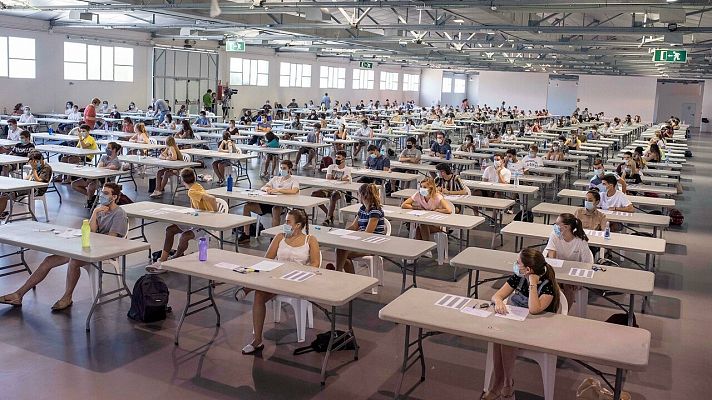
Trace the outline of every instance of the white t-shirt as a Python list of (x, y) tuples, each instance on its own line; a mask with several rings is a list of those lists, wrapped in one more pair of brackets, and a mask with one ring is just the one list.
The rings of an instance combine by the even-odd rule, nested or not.
[(68, 115), (67, 119), (71, 121), (80, 121), (83, 119), (83, 115), (79, 112), (73, 112), (73, 111)]
[(17, 141), (21, 140), (20, 139), (20, 134), (22, 131), (22, 129), (18, 127), (14, 131), (9, 128), (8, 129), (8, 140)]
[(556, 251), (556, 259), (588, 263), (593, 263), (594, 259), (591, 251), (588, 242), (577, 237), (568, 242), (552, 233), (549, 238), (545, 251), (551, 250)]
[(33, 114), (21, 114), (18, 120), (19, 123), (35, 123), (37, 122)]
[[(500, 181), (498, 177), (498, 174), (494, 166), (491, 165), (486, 168), (484, 172), (482, 177), (482, 181), (494, 183), (499, 183)], [(509, 183), (512, 175), (511, 171), (506, 168), (504, 168), (500, 171), (499, 175), (501, 175), (505, 183)]]
[(544, 165), (542, 157), (538, 156), (532, 158), (530, 155), (526, 155), (522, 160), (523, 163), (525, 168), (526, 169), (545, 166)]
[(619, 207), (626, 207), (632, 204), (625, 194), (617, 189), (613, 196), (608, 196), (606, 191), (601, 192), (600, 195), (601, 199), (600, 204), (600, 208), (606, 210), (612, 207), (618, 208)]
[(287, 177), (277, 176), (272, 177), (269, 182), (264, 186), (268, 186), (274, 189), (299, 189), (299, 184), (297, 180), (291, 175)]
[(524, 164), (522, 160), (520, 159), (515, 162), (509, 162), (507, 165), (507, 169), (511, 171), (513, 173), (517, 173), (522, 176), (524, 168)]
[(326, 175), (331, 177), (332, 179), (341, 180), (345, 177), (348, 177), (351, 181), (351, 167), (346, 166), (342, 169), (335, 164), (331, 164), (327, 169)]

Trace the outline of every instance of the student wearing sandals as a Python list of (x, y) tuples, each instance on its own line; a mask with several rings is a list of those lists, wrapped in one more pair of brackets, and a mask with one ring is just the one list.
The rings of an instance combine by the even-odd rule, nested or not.
[[(346, 165), (346, 151), (337, 151), (335, 155), (334, 163), (328, 166), (326, 173), (326, 179), (341, 182), (352, 182), (351, 167)], [(343, 197), (343, 191), (332, 189), (320, 189), (312, 192), (312, 197), (330, 198), (330, 201), (328, 209), (325, 205), (319, 205), (320, 208), (327, 216), (324, 222), (325, 225), (333, 225), (334, 219), (334, 214), (337, 201)], [(332, 187), (337, 188), (339, 184), (335, 183)]]
[[(514, 274), (507, 281), (491, 298), (496, 314), (507, 314), (505, 299), (509, 298), (509, 305), (527, 308), (532, 316), (546, 312), (556, 312), (559, 306), (560, 289), (556, 279), (554, 270), (546, 261), (542, 253), (534, 248), (525, 248), (519, 253), (519, 257), (512, 266)], [(513, 376), (514, 372), (514, 366), (518, 349), (516, 348), (494, 343), (493, 348), (493, 358), (494, 364), (492, 380), (490, 378), (490, 387), (481, 395), (480, 400), (491, 400), (500, 399), (513, 400), (515, 396)]]
[[(156, 182), (157, 186), (153, 193), (149, 194), (151, 198), (157, 198), (162, 196), (166, 185), (168, 184), (170, 177), (176, 174), (176, 170), (171, 168), (163, 168), (158, 170), (156, 176)], [(166, 147), (159, 156), (159, 159), (173, 161), (182, 160), (182, 155), (173, 136), (169, 136), (166, 140)]]
[[(235, 144), (232, 140), (230, 131), (226, 129), (223, 133), (222, 138), (218, 146), (217, 151), (223, 153), (235, 153), (240, 154), (241, 150), (235, 146)], [(218, 185), (223, 186), (225, 179), (225, 170), (232, 167), (232, 162), (228, 159), (216, 159), (212, 164), (214, 172), (218, 179)], [(234, 128), (234, 121), (231, 122)]]
[[(362, 204), (355, 219), (345, 229), (356, 231), (362, 231), (368, 233), (385, 234), (385, 220), (380, 198), (378, 186), (372, 183), (365, 183), (359, 188), (358, 195)], [(354, 274), (354, 267), (351, 259), (364, 256), (369, 254), (337, 249), (336, 254), (336, 263), (335, 270), (343, 271)]]
[[(401, 208), (406, 209), (434, 211), (439, 213), (450, 214), (453, 210), (449, 203), (445, 200), (443, 195), (437, 191), (434, 180), (430, 176), (420, 181), (420, 187), (418, 191), (402, 203)], [(443, 228), (438, 226), (423, 224), (418, 224), (418, 229), (415, 235), (415, 239), (429, 241), (431, 234), (441, 232)]]
[[(293, 209), (288, 212), (282, 233), (277, 234), (270, 244), (264, 258), (273, 259), (282, 262), (291, 262), (319, 268), (320, 254), (319, 244), (315, 237), (309, 235), (308, 217), (303, 209)], [(242, 354), (249, 355), (257, 353), (264, 349), (263, 338), (263, 333), (267, 302), (277, 295), (255, 289), (255, 295), (252, 307), (252, 313), (254, 336), (253, 340), (242, 349)], [(253, 289), (241, 288), (235, 296), (238, 301), (242, 300)]]

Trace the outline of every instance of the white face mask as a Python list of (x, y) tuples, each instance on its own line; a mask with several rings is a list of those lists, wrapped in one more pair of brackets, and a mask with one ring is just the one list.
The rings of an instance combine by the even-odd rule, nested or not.
[(501, 161), (499, 160), (494, 160), (494, 166), (497, 167), (501, 166)]

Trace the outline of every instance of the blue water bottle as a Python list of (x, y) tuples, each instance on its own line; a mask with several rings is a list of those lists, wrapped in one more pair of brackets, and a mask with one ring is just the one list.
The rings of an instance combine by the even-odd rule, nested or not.
[(450, 160), (452, 156), (451, 150), (448, 150), (446, 153), (446, 160)]
[(234, 182), (232, 174), (229, 174), (227, 180), (227, 190), (228, 192), (232, 192), (233, 190), (233, 186)]
[(610, 240), (611, 236), (610, 223), (611, 222), (607, 221), (604, 233), (604, 239), (606, 240)]
[(48, 129), (48, 133), (49, 135), (53, 135), (54, 131), (52, 127), (50, 126)]
[(199, 252), (199, 261), (203, 262), (207, 260), (208, 245), (208, 241), (206, 237), (201, 237), (199, 240), (198, 246)]

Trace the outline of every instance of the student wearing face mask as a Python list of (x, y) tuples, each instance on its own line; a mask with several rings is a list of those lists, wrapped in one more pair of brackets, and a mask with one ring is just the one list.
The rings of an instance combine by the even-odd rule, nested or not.
[(506, 161), (505, 157), (502, 153), (498, 153), (494, 155), (494, 161), (493, 165), (488, 166), (483, 172), (482, 181), (487, 182), (494, 183), (509, 184), (511, 180), (512, 173), (506, 166)]
[(506, 152), (506, 167), (510, 170), (512, 174), (519, 174), (520, 176), (524, 174), (524, 164), (522, 160), (518, 159), (516, 149), (508, 149)]
[(438, 177), (434, 181), (438, 191), (444, 195), (464, 195), (469, 194), (459, 175), (454, 174), (450, 165), (446, 163), (439, 163), (436, 167)]
[(553, 142), (552, 146), (549, 149), (546, 154), (544, 158), (547, 160), (556, 161), (560, 161), (564, 160), (565, 155), (559, 143), (560, 142)]
[(477, 147), (471, 134), (466, 134), (463, 143), (458, 147), (457, 151), (472, 153), (476, 151)]
[[(78, 192), (83, 194), (87, 198), (86, 208), (91, 208), (95, 202), (96, 196), (95, 197), (96, 190), (100, 183), (100, 180), (81, 178), (75, 180), (71, 183), (71, 187)], [(121, 163), (118, 159), (118, 157), (121, 153), (121, 146), (115, 142), (109, 142), (106, 147), (106, 153), (100, 159), (96, 167), (112, 170), (121, 170)]]
[[(228, 159), (215, 159), (212, 164), (213, 170), (218, 179), (218, 186), (223, 186), (225, 179), (225, 170), (232, 168), (232, 162)], [(223, 134), (222, 139), (218, 145), (217, 151), (223, 153), (230, 153), (241, 154), (242, 152), (231, 139), (230, 133), (227, 129)]]
[(603, 210), (626, 212), (631, 213), (635, 212), (635, 208), (627, 197), (625, 193), (617, 189), (617, 180), (614, 176), (609, 174), (604, 176), (603, 179), (604, 191), (600, 192), (601, 200), (600, 206)]
[[(52, 177), (52, 169), (49, 164), (44, 162), (42, 154), (38, 151), (32, 150), (25, 155), (29, 159), (28, 164), (31, 168), (31, 169), (24, 178), (31, 181), (49, 183)], [(26, 192), (13, 192), (0, 195), (0, 219), (3, 220), (7, 218), (10, 212), (5, 211), (7, 204), (10, 200), (15, 201), (15, 199), (28, 195)], [(35, 188), (35, 196), (41, 196), (45, 194), (48, 188)]]
[[(0, 297), (0, 303), (12, 305), (18, 307), (22, 305), (22, 299), (25, 294), (44, 280), (52, 269), (68, 263), (65, 291), (61, 298), (51, 307), (53, 311), (63, 310), (73, 305), (72, 296), (81, 274), (81, 267), (88, 264), (88, 262), (57, 255), (50, 255), (45, 258), (21, 287), (14, 292)], [(117, 237), (125, 237), (128, 227), (126, 212), (116, 204), (121, 195), (121, 186), (112, 182), (108, 182), (104, 186), (100, 195), (100, 201), (101, 205), (94, 210), (89, 220), (90, 227), (92, 232)]]
[[(84, 124), (77, 129), (77, 134), (79, 139), (76, 145), (77, 148), (97, 150), (98, 146), (95, 139), (90, 134), (90, 125)], [(65, 155), (60, 157), (60, 161), (62, 162), (74, 164), (90, 163), (94, 157), (93, 155), (88, 155), (84, 157), (78, 156)], [(70, 183), (70, 177), (64, 177), (63, 183)], [(56, 181), (61, 180), (61, 178), (57, 176)]]
[[(453, 210), (450, 204), (442, 194), (438, 193), (434, 180), (428, 177), (420, 181), (420, 186), (418, 191), (409, 198), (403, 201), (400, 208), (407, 209), (433, 211), (445, 214), (451, 214)], [(424, 224), (418, 224), (415, 239), (428, 241), (433, 233), (441, 232), (443, 229), (442, 227)]]
[(522, 159), (524, 173), (528, 173), (531, 168), (543, 167), (544, 163), (542, 157), (538, 155), (538, 145), (530, 145), (528, 154)]
[[(339, 151), (335, 153), (334, 164), (329, 165), (326, 172), (326, 179), (329, 180), (344, 182), (352, 182), (351, 167), (346, 165), (346, 151)], [(319, 205), (320, 209), (327, 215), (323, 225), (333, 225), (335, 208), (338, 201), (344, 195), (342, 191), (327, 189), (319, 189), (312, 193), (312, 197), (326, 198), (330, 198), (330, 201), (328, 209), (325, 205)], [(338, 185), (334, 185), (334, 187), (338, 187)]]
[[(31, 111), (30, 107), (26, 106), (25, 105), (23, 112), (23, 113), (19, 118), (19, 123), (29, 124), (33, 124), (37, 123), (37, 121), (35, 117), (31, 112)], [(33, 127), (29, 127), (30, 129)]]
[(418, 164), (421, 162), (422, 153), (416, 145), (416, 141), (415, 137), (408, 137), (406, 140), (406, 146), (399, 155), (398, 161), (403, 163)]
[(433, 156), (444, 158), (446, 157), (447, 153), (451, 151), (450, 144), (445, 141), (445, 135), (441, 132), (436, 132), (436, 140), (432, 144), (430, 150)]
[(600, 204), (601, 197), (599, 192), (595, 188), (587, 192), (585, 197), (584, 206), (577, 209), (574, 216), (580, 220), (584, 229), (603, 231), (605, 230), (607, 221), (606, 215), (598, 209)]
[(101, 104), (101, 105), (98, 111), (102, 114), (107, 114), (110, 112), (110, 108), (107, 100), (104, 100)]
[(369, 127), (367, 118), (361, 121), (361, 127), (354, 132), (353, 138), (359, 142), (354, 144), (354, 149), (353, 153), (354, 157), (354, 160), (358, 160), (358, 157), (363, 147), (367, 145), (368, 141), (363, 139), (368, 138), (373, 138), (374, 134), (373, 130)]
[[(525, 248), (520, 253), (512, 268), (514, 273), (500, 289), (492, 296), (491, 300), (494, 305), (494, 311), (499, 314), (507, 314), (505, 300), (509, 297), (509, 305), (526, 308), (532, 316), (548, 312), (555, 313), (559, 306), (561, 291), (556, 279), (554, 269), (548, 264), (542, 253), (533, 248)], [(494, 365), (489, 388), (481, 395), (480, 399), (489, 400), (503, 399), (514, 400), (515, 392), (513, 385), (514, 368), (518, 349), (513, 347), (497, 344), (493, 344), (493, 357)]]
[[(29, 131), (23, 130), (20, 134), (20, 142), (15, 145), (12, 149), (9, 154), (13, 156), (26, 157), (30, 152), (34, 150), (35, 146), (31, 139), (31, 135)], [(17, 165), (7, 165), (2, 168), (3, 175), (7, 176), (11, 172), (17, 169)]]
[[(292, 209), (287, 214), (282, 233), (277, 234), (271, 242), (264, 258), (273, 259), (280, 262), (290, 262), (319, 268), (320, 254), (320, 247), (315, 237), (309, 234), (308, 216), (303, 209)], [(263, 338), (263, 333), (267, 302), (276, 296), (275, 294), (254, 289), (255, 294), (252, 306), (252, 316), (254, 336), (252, 341), (242, 348), (242, 354), (249, 355), (259, 353), (264, 349)], [(249, 288), (240, 288), (235, 296), (238, 301), (243, 300), (247, 294), (253, 290)]]
[[(296, 157), (295, 164), (298, 168), (302, 155), (303, 154), (307, 154), (308, 158), (306, 163), (303, 169), (313, 169), (312, 163), (317, 155), (316, 149), (309, 147), (299, 147)], [(309, 143), (319, 143), (321, 140), (321, 132), (322, 126), (318, 123), (312, 125), (312, 130), (308, 132), (305, 142)]]
[(347, 140), (348, 136), (346, 127), (345, 122), (337, 123), (338, 129), (334, 133), (334, 141), (333, 145), (334, 149), (334, 152), (345, 150), (346, 146), (342, 143), (336, 143), (336, 140)]
[(7, 138), (9, 140), (15, 141), (19, 141), (20, 139), (20, 135), (23, 130), (18, 126), (18, 122), (15, 118), (11, 118), (7, 120), (8, 133)]
[(594, 174), (589, 183), (589, 188), (596, 188), (601, 193), (605, 191), (605, 186), (603, 178), (607, 175), (613, 176), (617, 182), (621, 185), (622, 191), (625, 193), (627, 190), (627, 185), (625, 180), (619, 176), (613, 173), (607, 173), (604, 168), (604, 164), (603, 160), (599, 158), (594, 160), (593, 169)]
[[(190, 240), (195, 239), (198, 228), (183, 225), (171, 224), (166, 229), (166, 233), (162, 250), (159, 259), (151, 265), (146, 267), (146, 271), (152, 274), (160, 274), (166, 272), (162, 267), (162, 262), (166, 261), (171, 254), (174, 241), (176, 235), (180, 235), (179, 242), (174, 255), (174, 259), (183, 256), (189, 245)], [(182, 183), (187, 190), (187, 194), (190, 201), (190, 207), (196, 210), (202, 211), (215, 212), (218, 208), (217, 202), (215, 197), (207, 193), (203, 186), (196, 182), (196, 176), (195, 171), (191, 168), (184, 168), (179, 172)]]
[[(279, 175), (271, 178), (268, 183), (260, 189), (268, 194), (289, 195), (295, 195), (299, 194), (299, 182), (292, 176), (293, 164), (290, 160), (282, 160), (280, 164)], [(260, 215), (264, 215), (270, 213), (272, 214), (272, 226), (276, 226), (280, 225), (281, 214), (284, 210), (284, 206), (274, 206), (252, 202), (247, 202), (243, 208), (243, 215), (250, 216), (253, 212)], [(238, 238), (239, 244), (249, 244), (250, 240), (250, 234), (246, 233), (242, 230)]]

